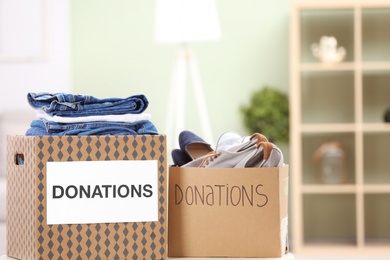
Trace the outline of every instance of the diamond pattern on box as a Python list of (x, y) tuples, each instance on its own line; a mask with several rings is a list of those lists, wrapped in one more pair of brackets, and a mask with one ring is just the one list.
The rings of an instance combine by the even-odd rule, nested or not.
[[(87, 136), (79, 137), (75, 136), (53, 137), (48, 136), (40, 137), (8, 136), (7, 161), (8, 182), (7, 209), (8, 213), (7, 232), (7, 255), (21, 259), (166, 259), (166, 224), (167, 194), (166, 143), (165, 136), (157, 135), (155, 136)], [(97, 161), (99, 160), (158, 160), (159, 221), (153, 222), (82, 224), (64, 225), (46, 225), (46, 161)], [(25, 165), (16, 165), (14, 156), (18, 153), (24, 153)]]

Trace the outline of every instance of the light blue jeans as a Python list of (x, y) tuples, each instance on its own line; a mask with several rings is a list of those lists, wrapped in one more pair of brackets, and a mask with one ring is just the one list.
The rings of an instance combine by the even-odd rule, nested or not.
[(78, 95), (59, 93), (53, 94), (45, 92), (35, 93), (30, 92), (27, 96), (29, 104), (35, 109), (43, 111), (49, 115), (54, 116), (54, 115), (66, 117), (79, 117), (84, 116), (105, 115), (136, 114), (144, 112), (148, 106), (149, 103), (145, 95), (134, 95), (127, 98), (111, 98), (99, 99), (92, 96)]
[(140, 121), (132, 123), (114, 122), (93, 122), (81, 123), (67, 124), (57, 123), (52, 121), (36, 120), (31, 121), (31, 127), (27, 130), (26, 135), (29, 136), (38, 136), (51, 135), (55, 136), (74, 135), (80, 136), (89, 135), (141, 135), (145, 134), (154, 135), (158, 134), (156, 127), (149, 121)]

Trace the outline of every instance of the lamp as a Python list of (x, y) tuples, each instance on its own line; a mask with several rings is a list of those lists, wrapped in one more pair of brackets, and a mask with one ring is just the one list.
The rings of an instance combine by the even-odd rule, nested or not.
[(185, 96), (187, 69), (188, 66), (194, 90), (196, 102), (204, 139), (210, 143), (213, 143), (213, 139), (205, 100), (196, 57), (194, 52), (188, 49), (188, 43), (218, 40), (221, 34), (216, 8), (214, 0), (157, 0), (156, 13), (156, 28), (155, 35), (157, 43), (168, 44), (176, 43), (180, 45), (176, 55), (169, 95), (166, 128), (166, 134), (173, 134), (177, 138), (180, 132), (184, 130), (185, 120)]

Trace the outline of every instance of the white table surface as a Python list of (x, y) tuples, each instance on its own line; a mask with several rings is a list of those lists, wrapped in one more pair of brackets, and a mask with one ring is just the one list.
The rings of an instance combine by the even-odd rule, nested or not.
[[(290, 253), (288, 254), (281, 258), (250, 258), (250, 260), (257, 260), (255, 259), (264, 260), (294, 260), (294, 256)], [(170, 258), (168, 259), (183, 260), (190, 260), (194, 259), (207, 260), (216, 260), (216, 259), (220, 260), (227, 259), (229, 260), (240, 259), (242, 260), (242, 258)], [(10, 257), (4, 256), (0, 256), (0, 260), (15, 260), (15, 259)]]

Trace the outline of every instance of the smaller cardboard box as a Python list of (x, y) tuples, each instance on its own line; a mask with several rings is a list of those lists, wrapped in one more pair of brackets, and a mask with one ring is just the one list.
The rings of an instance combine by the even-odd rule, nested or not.
[(165, 135), (139, 135), (135, 136), (7, 136), (7, 256), (20, 259), (165, 259), (167, 254), (167, 184), (166, 139)]
[(169, 210), (168, 227), (168, 256), (173, 257), (281, 257), (288, 252), (287, 234), (288, 212), (288, 165), (278, 168), (255, 168), (235, 169), (215, 168), (211, 169), (170, 167), (169, 172), (169, 199), (168, 206)]

